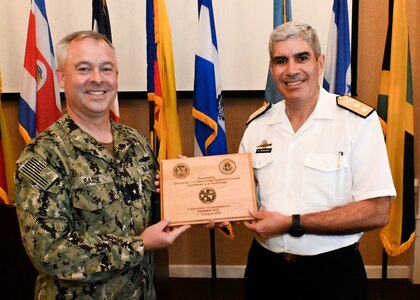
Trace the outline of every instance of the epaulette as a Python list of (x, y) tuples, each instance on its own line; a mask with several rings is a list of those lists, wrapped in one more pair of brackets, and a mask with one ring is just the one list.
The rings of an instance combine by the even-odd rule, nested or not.
[(364, 118), (368, 117), (374, 110), (374, 108), (360, 101), (349, 96), (337, 96), (336, 101), (337, 105), (354, 113)]
[(246, 123), (246, 125), (250, 124), (253, 120), (260, 116), (270, 109), (272, 107), (272, 103), (264, 102), (263, 106), (261, 107), (253, 113), (251, 114)]

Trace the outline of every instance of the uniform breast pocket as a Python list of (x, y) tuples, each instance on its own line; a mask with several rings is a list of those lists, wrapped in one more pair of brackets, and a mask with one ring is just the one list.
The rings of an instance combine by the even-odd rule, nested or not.
[(255, 182), (259, 185), (260, 189), (263, 191), (267, 188), (268, 190), (268, 186), (260, 186), (262, 184), (269, 184), (267, 180), (263, 181), (260, 181), (259, 178), (264, 178), (266, 179), (271, 177), (273, 170), (272, 171), (273, 161), (273, 155), (270, 153), (259, 154), (261, 153), (257, 154), (253, 154), (252, 157), (252, 163), (253, 165)]
[(252, 162), (254, 170), (259, 171), (259, 170), (263, 170), (271, 165), (271, 164), (273, 160), (273, 155), (270, 153), (265, 153), (263, 154), (253, 154), (252, 157)]
[(113, 182), (109, 182), (105, 183), (98, 183), (94, 184), (75, 187), (72, 189), (73, 199), (73, 206), (78, 209), (86, 211), (93, 211), (102, 209), (111, 205), (111, 203), (118, 199), (118, 193)]
[(311, 206), (316, 206), (328, 208), (337, 206), (342, 201), (341, 197), (344, 187), (345, 171), (347, 167), (347, 156), (340, 154), (333, 154), (311, 153), (306, 156), (304, 162), (302, 189), (303, 198), (306, 203)]

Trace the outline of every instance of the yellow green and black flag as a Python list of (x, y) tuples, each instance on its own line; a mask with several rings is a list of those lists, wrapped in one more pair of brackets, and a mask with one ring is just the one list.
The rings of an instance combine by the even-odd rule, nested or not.
[(390, 165), (397, 193), (397, 197), (391, 204), (390, 222), (380, 231), (380, 238), (384, 248), (388, 255), (393, 256), (399, 255), (409, 248), (415, 238), (414, 191), (414, 126), (413, 93), (411, 65), (406, 0), (390, 0), (389, 9), (389, 22), (378, 100), (378, 114), (386, 122), (385, 138)]

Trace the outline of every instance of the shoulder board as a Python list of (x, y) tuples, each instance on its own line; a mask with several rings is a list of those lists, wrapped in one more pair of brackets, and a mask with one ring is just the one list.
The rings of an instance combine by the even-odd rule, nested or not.
[(348, 110), (364, 118), (368, 117), (374, 110), (374, 108), (356, 99), (349, 96), (339, 96), (336, 98), (336, 102), (338, 106)]
[(272, 103), (264, 102), (263, 106), (261, 107), (253, 113), (251, 114), (246, 123), (246, 125), (250, 124), (253, 120), (260, 116), (270, 109), (272, 107)]

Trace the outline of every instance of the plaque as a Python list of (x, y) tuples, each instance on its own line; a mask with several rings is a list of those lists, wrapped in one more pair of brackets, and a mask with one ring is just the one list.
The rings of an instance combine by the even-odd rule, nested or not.
[(170, 220), (169, 226), (176, 226), (186, 224), (205, 224), (211, 219), (216, 222), (249, 220), (253, 219), (249, 214), (249, 210), (256, 210), (256, 203), (255, 188), (251, 158), (251, 154), (245, 153), (243, 154), (234, 154), (162, 160), (160, 165), (161, 217)]

